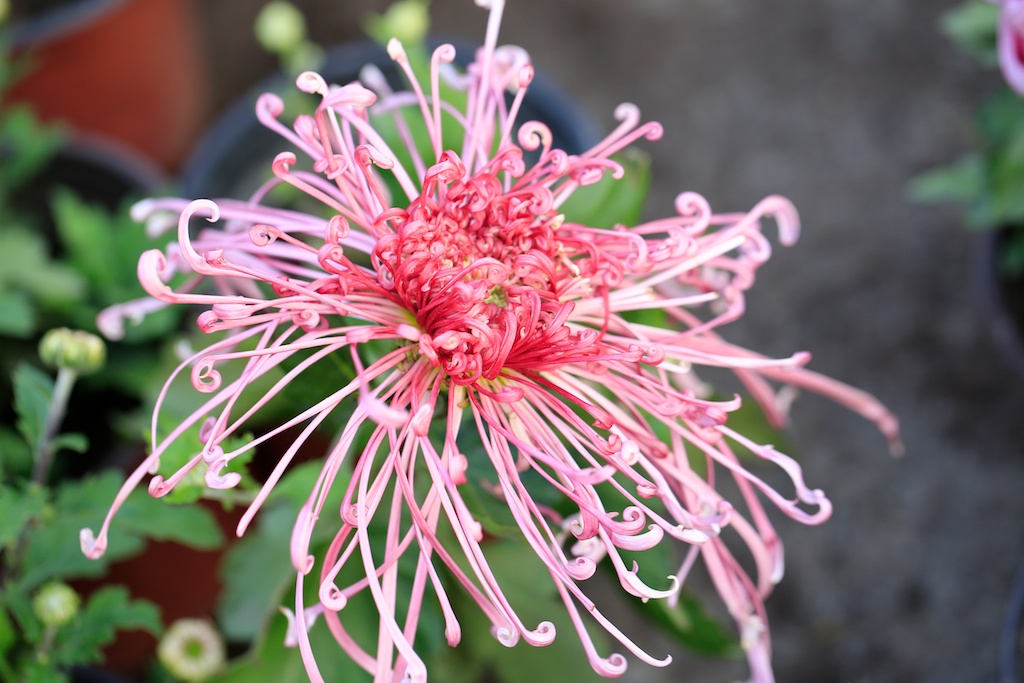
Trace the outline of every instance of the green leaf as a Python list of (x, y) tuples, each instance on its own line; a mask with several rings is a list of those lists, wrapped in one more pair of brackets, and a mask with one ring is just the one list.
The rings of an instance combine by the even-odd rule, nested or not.
[(26, 363), (21, 363), (16, 368), (12, 376), (12, 381), (15, 395), (14, 408), (17, 415), (17, 428), (32, 450), (37, 452), (40, 447), (48, 417), (54, 384), (51, 377), (37, 368)]
[(44, 628), (34, 612), (30, 592), (21, 590), (16, 585), (8, 584), (0, 593), (0, 597), (6, 605), (15, 625), (15, 630), (19, 632), (23, 642), (32, 643), (40, 642), (43, 635)]
[(199, 505), (176, 506), (150, 496), (142, 490), (137, 490), (126, 502), (120, 514), (120, 526), (125, 532), (160, 541), (173, 541), (198, 550), (209, 550), (220, 547), (224, 541), (223, 533), (212, 512), (208, 509)]
[(1024, 194), (1020, 190), (1024, 177), (1024, 100), (1005, 87), (981, 109), (978, 119), (978, 126), (983, 139), (984, 190), (971, 215), (972, 221), (981, 226), (991, 226), (1024, 222)]
[(981, 0), (971, 0), (946, 12), (940, 20), (940, 25), (944, 33), (968, 53), (986, 65), (994, 66), (997, 62), (996, 50), (997, 30), (1000, 8), (995, 4)]
[(69, 680), (68, 676), (48, 662), (41, 662), (31, 659), (27, 659), (25, 663), (21, 668), (21, 677), (18, 683), (67, 683)]
[(999, 245), (998, 269), (1001, 277), (1011, 280), (1020, 276), (1024, 271), (1024, 231), (1018, 229), (1008, 230), (1002, 235)]
[(50, 258), (47, 245), (42, 235), (18, 226), (5, 225), (3, 237), (3, 247), (0, 251), (0, 289), (21, 291), (45, 308), (52, 310), (64, 310), (83, 300), (87, 290), (85, 282), (81, 275), (68, 266)]
[(638, 601), (632, 603), (645, 619), (659, 625), (663, 631), (671, 635), (688, 648), (701, 655), (720, 657), (736, 657), (742, 652), (735, 634), (706, 612), (700, 602), (683, 592), (676, 608), (672, 608), (666, 600), (652, 600), (645, 603)]
[(82, 554), (77, 539), (82, 528), (97, 530), (123, 483), (123, 476), (115, 471), (109, 471), (64, 483), (57, 489), (52, 519), (28, 536), (24, 556), (25, 571), (19, 583), (26, 591), (51, 578), (95, 577), (101, 575), (110, 563), (135, 555), (143, 549), (146, 538), (175, 541), (197, 549), (208, 549), (220, 545), (223, 535), (211, 512), (201, 507), (176, 507), (151, 497), (143, 490), (133, 490), (111, 525), (107, 550), (101, 559), (91, 561)]
[[(163, 245), (147, 235), (145, 228), (131, 220), (128, 200), (115, 212), (84, 201), (67, 188), (60, 188), (53, 195), (52, 206), (56, 227), (65, 251), (65, 258), (87, 281), (88, 296), (84, 304), (69, 312), (77, 328), (95, 331), (95, 316), (105, 307), (143, 296), (144, 292), (137, 278), (138, 258), (143, 251)], [(125, 342), (132, 343), (160, 339), (177, 326), (183, 312), (182, 307), (167, 307), (145, 317), (140, 323), (125, 326)]]
[[(202, 451), (204, 444), (200, 441), (198, 428), (188, 430), (168, 445), (161, 455), (159, 473), (167, 479), (194, 458), (196, 454)], [(202, 498), (208, 491), (203, 466), (191, 469), (170, 492), (164, 497), (164, 501), (177, 505), (185, 505), (194, 503)], [(238, 472), (242, 477), (242, 481), (233, 491), (246, 491), (258, 488), (246, 467), (254, 455), (254, 449), (233, 458), (224, 470), (224, 473)], [(226, 451), (233, 451), (253, 440), (250, 434), (245, 433), (225, 438), (220, 445)], [(167, 433), (176, 426), (178, 420), (165, 414), (160, 423), (163, 432)]]
[[(34, 179), (53, 157), (63, 140), (64, 134), (60, 128), (51, 124), (41, 124), (29, 107), (22, 105), (15, 105), (5, 102), (0, 124), (0, 143), (7, 153), (0, 167), (0, 198)], [(0, 80), (0, 88), (7, 83), (7, 73)], [(4, 67), (8, 60), (4, 59)]]
[[(545, 647), (532, 647), (522, 641), (511, 649), (502, 645), (489, 633), (490, 623), (471, 599), (458, 589), (451, 591), (454, 607), (462, 625), (463, 641), (456, 651), (442, 650), (437, 658), (482, 663), (496, 679), (505, 683), (562, 683), (567, 680), (583, 683), (605, 680), (587, 666), (586, 656), (566, 609), (558, 596), (549, 572), (536, 556), (527, 550), (525, 541), (489, 542), (485, 548), (486, 557), (506, 597), (529, 628), (545, 620), (552, 622), (558, 634), (553, 643)], [(599, 648), (604, 648), (601, 639), (595, 636), (595, 641)]]
[[(736, 638), (731, 631), (705, 612), (700, 603), (684, 592), (679, 595), (678, 605), (673, 608), (667, 599), (650, 600), (646, 602), (631, 598), (628, 603), (641, 614), (645, 620), (653, 623), (687, 647), (703, 655), (723, 657), (735, 656), (740, 650)], [(620, 551), (626, 566), (636, 565), (639, 579), (655, 588), (668, 588), (669, 577), (677, 574), (679, 565), (674, 546), (668, 543), (661, 543), (646, 551)], [(612, 564), (605, 562), (600, 566), (610, 574), (614, 574)]]
[(227, 639), (237, 641), (252, 641), (263, 631), (281, 603), (289, 585), (294, 583), (295, 571), (291, 564), (287, 549), (295, 519), (295, 512), (287, 506), (275, 505), (261, 512), (258, 526), (231, 547), (221, 566), (222, 581), (224, 588), (218, 603), (218, 624)]
[(4, 335), (22, 339), (29, 338), (35, 329), (36, 321), (36, 315), (30, 297), (23, 291), (13, 290), (7, 291), (0, 289), (0, 335)]
[(97, 529), (121, 485), (121, 476), (114, 472), (108, 472), (100, 475), (88, 477), (76, 482), (66, 482), (57, 490), (51, 518), (44, 524), (40, 525), (27, 537), (24, 552), (24, 571), (19, 582), (20, 588), (27, 592), (51, 578), (99, 577), (111, 562), (136, 554), (143, 548), (143, 540), (136, 535), (112, 531), (107, 551), (101, 560), (90, 560), (82, 554), (78, 541), (80, 530), (86, 527)]
[(6, 655), (18, 640), (18, 636), (14, 628), (12, 621), (5, 608), (0, 605), (0, 661), (7, 661)]
[(615, 179), (609, 170), (596, 184), (577, 188), (561, 206), (560, 210), (569, 222), (593, 227), (609, 229), (617, 225), (633, 226), (640, 222), (650, 183), (650, 162), (647, 155), (637, 149), (629, 149), (612, 158), (623, 166), (625, 173), (621, 179)]
[(127, 589), (122, 586), (108, 586), (102, 588), (92, 595), (76, 619), (59, 631), (52, 657), (55, 664), (70, 666), (101, 661), (101, 649), (114, 640), (115, 633), (120, 630), (142, 630), (158, 636), (162, 631), (159, 608), (146, 600), (131, 600)]
[(51, 442), (52, 447), (56, 453), (62, 450), (66, 450), (81, 454), (88, 451), (88, 439), (84, 434), (78, 433), (67, 433), (56, 436)]
[(0, 425), (0, 481), (21, 479), (27, 477), (31, 470), (33, 461), (32, 452), (22, 436), (14, 430), (8, 427)]
[(970, 155), (953, 164), (925, 172), (912, 179), (909, 185), (908, 190), (911, 200), (919, 202), (938, 202), (951, 201), (967, 203), (976, 200), (984, 190), (984, 169), (981, 159), (976, 155)]
[[(208, 683), (308, 683), (308, 679), (298, 648), (286, 648), (283, 643), (287, 629), (286, 619), (279, 613), (271, 622), (266, 632), (246, 655), (234, 661), (223, 675), (214, 678)], [(349, 683), (369, 683), (373, 678), (347, 656), (331, 635), (323, 621), (319, 620), (309, 632), (311, 645), (321, 672), (327, 673), (327, 679)], [(370, 613), (360, 614), (349, 613), (349, 609), (356, 606), (355, 602), (346, 607), (342, 613), (345, 618), (353, 617), (353, 622), (376, 626), (376, 616)]]
[(0, 519), (4, 520), (0, 528), (0, 552), (14, 548), (18, 539), (32, 521), (43, 517), (47, 509), (46, 493), (40, 486), (29, 486), (25, 490), (21, 490), (0, 485)]
[[(289, 585), (293, 584), (295, 572), (288, 555), (288, 548), (297, 513), (310, 494), (322, 467), (320, 462), (310, 462), (296, 467), (286, 474), (276, 486), (258, 515), (254, 525), (240, 541), (234, 544), (225, 557), (221, 571), (224, 587), (218, 606), (218, 621), (226, 637), (232, 640), (251, 640), (266, 628), (268, 622), (276, 612)], [(335, 481), (324, 509), (337, 509), (347, 484), (348, 471), (344, 467)], [(313, 535), (313, 544), (326, 542), (335, 531), (320, 524)]]

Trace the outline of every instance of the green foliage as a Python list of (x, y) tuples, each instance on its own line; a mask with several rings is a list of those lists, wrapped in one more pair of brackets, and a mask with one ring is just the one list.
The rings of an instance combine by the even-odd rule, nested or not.
[[(252, 529), (229, 551), (222, 566), (225, 587), (218, 608), (218, 620), (226, 637), (235, 640), (251, 640), (266, 629), (269, 621), (294, 580), (294, 571), (287, 551), (297, 513), (313, 489), (321, 468), (319, 461), (296, 466), (280, 480), (264, 504)], [(338, 510), (347, 481), (347, 470), (342, 468), (329, 495), (324, 509)], [(326, 544), (334, 534), (324, 525), (319, 525), (313, 535), (313, 544)]]
[(616, 180), (609, 171), (597, 183), (577, 189), (562, 205), (560, 209), (568, 222), (609, 229), (619, 225), (633, 226), (640, 222), (650, 183), (650, 161), (646, 154), (638, 150), (629, 149), (616, 156), (613, 160), (621, 164), (625, 171), (624, 177)]
[[(82, 527), (98, 528), (124, 482), (119, 472), (96, 473), (77, 480), (55, 478), (90, 445), (84, 435), (60, 432), (70, 398), (72, 409), (85, 392), (71, 396), (77, 372), (62, 370), (57, 380), (37, 367), (35, 340), (49, 328), (65, 326), (95, 331), (95, 316), (103, 307), (144, 295), (135, 272), (140, 251), (153, 246), (142, 228), (129, 221), (126, 206), (114, 213), (90, 205), (63, 188), (53, 194), (48, 206), (35, 207), (31, 201), (46, 185), (40, 175), (52, 162), (65, 137), (60, 129), (40, 123), (29, 109), (3, 101), (0, 107), (0, 337), (0, 399), (6, 423), (0, 429), (0, 682), (53, 683), (68, 681), (67, 668), (101, 660), (101, 652), (119, 630), (142, 629), (158, 635), (161, 629), (158, 609), (150, 603), (132, 600), (126, 587), (106, 586), (80, 602), (64, 580), (102, 576), (111, 563), (141, 552), (149, 539), (172, 539), (197, 548), (211, 548), (224, 540), (212, 515), (203, 508), (173, 508), (141, 491), (131, 493), (113, 524), (108, 552), (100, 561), (86, 560), (78, 545)], [(149, 317), (140, 329), (129, 329), (124, 353), (116, 349), (106, 371), (88, 383), (125, 380), (125, 387), (137, 388), (153, 362), (153, 352), (177, 323), (177, 310)], [(23, 62), (9, 59), (7, 43), (0, 31), (0, 94), (25, 71)], [(116, 420), (101, 402), (95, 402), (94, 430), (101, 434)], [(60, 619), (46, 609), (67, 607)]]
[(26, 363), (17, 367), (12, 378), (15, 398), (14, 407), (17, 418), (16, 427), (32, 451), (40, 450), (49, 414), (54, 385), (52, 378), (40, 370)]
[[(1012, 279), (1024, 275), (1024, 239), (1016, 235), (1024, 230), (1024, 139), (1024, 102), (1019, 95), (1004, 87), (980, 107), (977, 119), (978, 149), (952, 164), (929, 171), (913, 179), (908, 189), (911, 199), (927, 202), (952, 201), (965, 205), (966, 224), (973, 229), (1004, 229), (1008, 237), (1000, 240), (999, 266), (1002, 277)], [(965, 51), (988, 67), (997, 67), (997, 36), (1001, 5), (983, 0), (969, 0), (944, 14), (941, 21), (942, 30)]]
[[(52, 205), (56, 227), (64, 253), (62, 261), (83, 277), (87, 284), (72, 309), (63, 312), (72, 327), (94, 331), (96, 315), (108, 306), (144, 296), (137, 274), (138, 258), (143, 251), (164, 246), (147, 235), (145, 230), (131, 219), (128, 209), (130, 202), (113, 212), (87, 202), (66, 188), (60, 188), (54, 193)], [(168, 307), (148, 315), (139, 323), (125, 327), (125, 342), (132, 343), (160, 339), (177, 326), (181, 314), (178, 307)]]
[(418, 44), (425, 40), (429, 29), (428, 1), (424, 0), (395, 0), (383, 14), (369, 14), (364, 21), (364, 31), (381, 45), (386, 45), (393, 36), (406, 44)]
[(0, 425), (0, 482), (17, 479), (22, 479), (27, 477), (32, 467), (32, 452), (28, 445), (17, 431), (4, 425)]
[(29, 296), (25, 292), (17, 290), (10, 290), (6, 291), (0, 290), (0, 335), (22, 339), (29, 338), (35, 326), (34, 313)]
[(36, 333), (41, 320), (47, 311), (71, 309), (80, 299), (82, 290), (86, 285), (83, 276), (67, 265), (51, 258), (44, 237), (27, 227), (14, 223), (3, 226), (4, 247), (0, 252), (0, 303), (0, 307), (5, 307), (11, 315), (19, 316), (4, 322), (0, 332), (19, 338), (26, 338)]
[[(558, 594), (549, 571), (527, 547), (523, 539), (485, 543), (484, 552), (506, 597), (529, 629), (546, 620), (554, 625), (557, 635), (553, 643), (540, 649), (522, 642), (511, 648), (504, 647), (489, 632), (491, 624), (471, 599), (458, 587), (448, 592), (462, 627), (463, 640), (456, 651), (444, 649), (436, 653), (432, 663), (444, 671), (454, 673), (466, 668), (461, 678), (441, 676), (440, 680), (467, 681), (477, 680), (476, 672), (482, 669), (489, 672), (492, 678), (503, 683), (562, 683), (570, 672), (573, 683), (597, 682), (603, 679), (585, 664), (586, 656), (567, 611)], [(608, 651), (600, 636), (595, 633), (595, 641), (599, 650)]]
[[(0, 111), (0, 212), (8, 206), (11, 193), (32, 181), (51, 159), (64, 139), (64, 133), (59, 127), (41, 124), (29, 108), (19, 105), (6, 105)], [(0, 75), (0, 96), (7, 83)], [(8, 65), (0, 58), (0, 64)]]
[[(71, 623), (61, 626), (55, 637), (49, 636), (33, 612), (30, 596), (49, 581), (102, 576), (111, 563), (139, 554), (148, 539), (171, 540), (200, 549), (216, 548), (224, 539), (210, 511), (200, 507), (175, 507), (154, 499), (142, 491), (132, 492), (111, 528), (110, 546), (103, 558), (93, 561), (84, 557), (76, 541), (81, 527), (97, 528), (123, 481), (118, 472), (107, 472), (77, 481), (63, 482), (51, 491), (36, 484), (0, 487), (0, 516), (5, 520), (0, 535), (0, 566), (5, 567), (0, 590), (0, 649), (27, 651), (38, 649), (45, 641), (49, 665), (67, 666), (98, 661), (99, 650), (112, 640), (116, 630), (141, 628), (159, 634), (159, 614), (150, 603), (129, 600), (126, 588), (110, 586), (95, 592)], [(37, 675), (35, 659), (24, 660), (26, 681)]]
[(260, 515), (259, 524), (231, 548), (221, 568), (224, 579), (224, 589), (218, 605), (218, 623), (225, 637), (238, 642), (253, 640), (266, 629), (267, 624), (286, 595), (289, 584), (294, 583), (294, 570), (286, 551), (296, 516), (289, 506), (270, 505)]
[(966, 52), (988, 66), (995, 66), (997, 62), (996, 51), (997, 26), (1000, 9), (998, 5), (984, 0), (971, 0), (946, 12), (941, 19), (941, 29)]
[[(210, 683), (307, 683), (309, 679), (298, 648), (288, 648), (283, 645), (288, 623), (280, 613), (270, 620), (269, 626), (247, 654), (231, 662), (225, 674), (212, 679)], [(369, 683), (373, 678), (365, 673), (341, 650), (321, 620), (311, 631), (310, 639), (320, 670), (331, 680), (344, 681), (348, 683)], [(376, 615), (371, 613), (353, 614), (355, 622), (368, 626), (376, 623)]]
[(138, 554), (144, 547), (147, 538), (175, 541), (198, 549), (208, 549), (218, 546), (223, 540), (219, 527), (209, 511), (199, 506), (182, 507), (172, 506), (151, 497), (144, 490), (133, 491), (111, 527), (110, 543), (104, 556), (98, 560), (85, 559), (76, 541), (82, 528), (98, 528), (110, 504), (123, 484), (123, 477), (117, 471), (108, 471), (79, 480), (60, 483), (40, 513), (30, 518), (19, 532), (22, 537), (20, 555), (13, 560), (20, 576), (16, 583), (20, 590), (28, 591), (49, 580), (101, 576), (111, 563)]
[(936, 202), (953, 201), (968, 203), (976, 200), (983, 193), (984, 181), (984, 168), (981, 158), (972, 154), (950, 165), (933, 169), (913, 178), (909, 187), (910, 198), (919, 202)]
[(52, 662), (59, 666), (71, 666), (83, 663), (101, 662), (100, 651), (113, 640), (117, 630), (143, 630), (157, 636), (163, 631), (158, 608), (148, 601), (131, 599), (126, 588), (119, 586), (108, 586), (100, 589), (91, 596), (75, 620), (60, 631), (52, 652)]
[[(643, 601), (634, 598), (628, 603), (642, 616), (645, 621), (656, 625), (683, 645), (693, 651), (706, 656), (729, 657), (739, 654), (740, 648), (734, 633), (705, 611), (699, 601), (682, 591), (675, 607), (666, 599)], [(659, 589), (669, 587), (669, 577), (677, 574), (680, 564), (673, 545), (662, 543), (644, 552), (622, 551), (623, 559), (627, 566), (635, 565), (638, 570), (638, 577), (653, 587)], [(608, 574), (613, 574), (613, 569), (609, 563), (602, 563)]]
[(999, 267), (1003, 277), (1014, 278), (1024, 273), (1024, 236), (1019, 226), (1024, 226), (1024, 148), (1024, 100), (1005, 87), (982, 107), (977, 118), (981, 150), (949, 166), (936, 169), (915, 178), (909, 187), (911, 197), (920, 201), (956, 201), (965, 205), (968, 228), (984, 230), (1010, 228), (1000, 244)]

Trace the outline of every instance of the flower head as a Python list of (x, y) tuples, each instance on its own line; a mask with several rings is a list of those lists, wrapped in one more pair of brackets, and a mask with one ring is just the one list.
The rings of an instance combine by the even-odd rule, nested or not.
[(190, 618), (174, 621), (160, 640), (157, 650), (157, 657), (161, 663), (176, 679), (190, 683), (200, 683), (213, 677), (223, 669), (226, 661), (226, 647), (223, 639), (217, 630), (206, 620)]
[(32, 605), (34, 613), (44, 626), (51, 627), (58, 627), (69, 623), (79, 611), (81, 600), (80, 596), (68, 585), (59, 581), (51, 581), (38, 590), (33, 599)]
[(1024, 2), (1020, 0), (998, 0), (1001, 6), (997, 40), (997, 47), (998, 59), (1004, 77), (1009, 85), (1020, 94), (1024, 95)]
[(39, 345), (39, 354), (44, 363), (55, 368), (71, 370), (83, 374), (90, 374), (99, 370), (106, 361), (106, 346), (101, 338), (89, 332), (64, 328), (54, 328), (44, 334)]
[[(299, 170), (295, 154), (283, 153), (273, 162), (274, 178), (248, 201), (150, 200), (138, 206), (140, 215), (179, 214), (176, 245), (142, 255), (138, 273), (152, 300), (125, 304), (107, 316), (132, 315), (160, 303), (204, 305), (198, 324), (205, 331), (230, 333), (181, 363), (208, 402), (153, 445), (152, 453), (130, 478), (98, 536), (83, 530), (83, 550), (92, 557), (103, 552), (110, 515), (176, 438), (197, 429), (205, 446), (179, 473), (150, 480), (150, 493), (163, 496), (192, 469), (204, 468), (208, 487), (232, 487), (240, 478), (223, 470), (235, 457), (282, 433), (290, 433), (291, 443), (238, 525), (241, 534), (317, 426), (336, 413), (348, 415), (340, 435), (323, 458), (320, 477), (295, 522), (290, 551), (297, 578), (292, 637), (301, 650), (312, 681), (322, 680), (306, 631), (321, 614), (340, 645), (378, 681), (426, 681), (426, 668), (415, 647), (417, 621), (427, 599), (435, 602), (444, 616), (447, 643), (457, 645), (462, 633), (448, 594), (453, 581), (475, 602), (502, 643), (549, 644), (555, 636), (551, 623), (525, 624), (491, 569), (487, 539), (466, 492), (482, 492), (502, 501), (531, 550), (545, 565), (596, 671), (612, 677), (626, 669), (623, 655), (599, 653), (583, 618), (594, 620), (625, 648), (647, 663), (663, 665), (604, 617), (583, 586), (601, 560), (610, 562), (624, 591), (641, 599), (673, 598), (698, 556), (738, 624), (757, 681), (772, 680), (763, 599), (782, 576), (782, 548), (761, 504), (763, 496), (797, 521), (824, 522), (832, 508), (822, 491), (807, 486), (796, 461), (737, 432), (727, 422), (741, 399), (710, 399), (695, 366), (731, 368), (776, 423), (783, 422), (786, 402), (775, 383), (824, 393), (875, 420), (891, 439), (897, 439), (893, 416), (868, 395), (808, 371), (806, 353), (771, 360), (719, 338), (717, 328), (741, 315), (755, 272), (771, 252), (761, 224), (773, 219), (787, 245), (798, 236), (797, 212), (783, 197), (768, 197), (747, 213), (715, 214), (699, 194), (681, 193), (673, 217), (603, 230), (576, 222), (561, 208), (579, 188), (625, 172), (614, 156), (639, 138), (660, 138), (660, 125), (642, 122), (636, 106), (621, 105), (616, 130), (581, 155), (557, 149), (545, 124), (516, 118), (534, 72), (523, 50), (495, 44), (503, 3), (492, 0), (485, 44), (463, 73), (453, 67), (454, 49), (446, 44), (433, 51), (424, 81), (418, 79), (400, 42), (392, 41), (387, 50), (409, 80), (411, 90), (395, 92), (371, 71), (359, 82), (334, 87), (312, 72), (299, 76), (298, 87), (321, 98), (315, 113), (284, 126), (280, 100), (267, 94), (257, 104), (258, 117), (310, 157), (313, 170)], [(289, 384), (327, 366), (340, 358), (354, 371), (334, 392), (241, 446), (225, 450), (226, 439), (242, 435), (262, 407)], [(678, 572), (659, 587), (647, 584), (624, 556), (671, 539), (688, 548)], [(345, 630), (345, 604), (368, 591), (381, 618), (377, 644), (367, 649)], [(327, 207), (327, 219), (266, 205), (264, 196), (278, 184), (289, 184)], [(748, 469), (733, 452), (737, 443), (780, 468), (792, 481), (792, 493), (782, 494)], [(747, 514), (715, 488), (716, 473), (723, 470), (735, 479)], [(734, 529), (754, 560), (751, 576), (721, 536)], [(333, 539), (323, 557), (311, 556), (313, 531), (328, 526)], [(318, 601), (304, 604), (303, 585), (317, 567)], [(194, 277), (176, 291), (164, 284), (174, 272), (192, 272)], [(245, 404), (244, 391), (262, 381), (271, 384), (254, 403)], [(340, 510), (324, 507), (335, 485), (345, 488)], [(233, 361), (243, 365), (237, 378), (225, 381), (218, 368)], [(192, 235), (195, 216), (224, 224)], [(344, 582), (341, 570), (354, 564), (363, 568), (360, 580)], [(471, 466), (489, 471), (485, 481), (469, 476)], [(461, 99), (443, 97), (444, 87), (462, 91)], [(399, 596), (402, 571), (414, 578)]]

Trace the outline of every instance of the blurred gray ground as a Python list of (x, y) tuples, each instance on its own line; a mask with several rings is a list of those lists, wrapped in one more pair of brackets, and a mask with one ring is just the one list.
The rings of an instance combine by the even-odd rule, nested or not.
[[(891, 459), (873, 426), (822, 399), (806, 394), (795, 405), (791, 441), (805, 466), (808, 482), (827, 490), (835, 504), (834, 519), (817, 529), (779, 520), (788, 560), (786, 579), (768, 603), (778, 680), (784, 683), (980, 683), (995, 680), (997, 636), (1014, 574), (1023, 559), (1024, 387), (993, 343), (980, 308), (974, 265), (980, 243), (963, 230), (956, 208), (915, 206), (906, 200), (906, 180), (922, 170), (954, 159), (969, 146), (971, 108), (998, 79), (960, 54), (936, 30), (936, 19), (952, 0), (764, 0), (509, 0), (502, 40), (527, 47), (539, 71), (565, 86), (603, 131), (611, 128), (616, 104), (630, 100), (667, 129), (662, 141), (645, 145), (655, 160), (651, 215), (669, 213), (679, 190), (698, 190), (719, 210), (748, 209), (768, 193), (788, 195), (800, 209), (805, 233), (794, 249), (778, 249), (749, 297), (747, 315), (724, 331), (729, 339), (774, 355), (805, 348), (815, 354), (810, 367), (873, 392), (900, 416), (907, 448), (905, 459)], [(269, 71), (273, 63), (253, 46), (249, 29), (261, 1), (219, 0), (197, 3), (206, 19), (218, 102), (224, 106)], [(387, 6), (383, 0), (301, 0), (316, 40), (326, 45), (357, 36), (363, 13)], [(627, 675), (629, 681), (729, 681), (743, 676), (742, 664), (702, 661), (682, 651), (668, 670), (653, 670), (635, 661)], [(434, 0), (432, 14), (437, 32), (477, 40), (482, 37), (485, 14), (468, 0)], [(652, 652), (674, 647), (656, 639)]]

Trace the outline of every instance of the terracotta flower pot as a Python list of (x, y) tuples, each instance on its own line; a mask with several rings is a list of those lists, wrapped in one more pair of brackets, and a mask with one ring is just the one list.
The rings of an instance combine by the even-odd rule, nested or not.
[(42, 120), (62, 120), (74, 128), (96, 132), (123, 142), (169, 170), (177, 167), (205, 123), (208, 93), (198, 26), (189, 0), (76, 0), (19, 18), (17, 0), (13, 4), (15, 21), (10, 31), (13, 54), (29, 59), (30, 72), (7, 92), (8, 100), (30, 103)]

